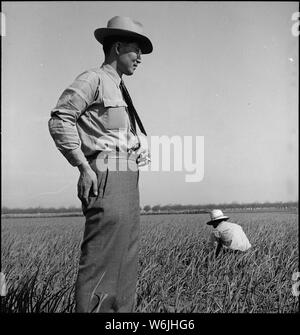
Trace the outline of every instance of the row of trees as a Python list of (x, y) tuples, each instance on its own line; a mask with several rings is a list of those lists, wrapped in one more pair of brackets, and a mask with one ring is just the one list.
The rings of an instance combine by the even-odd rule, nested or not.
[(29, 214), (48, 213), (70, 213), (81, 212), (81, 208), (78, 208), (73, 206), (71, 207), (62, 207), (58, 208), (52, 207), (47, 208), (43, 207), (39, 207), (19, 208), (14, 208), (2, 207), (2, 214)]
[[(287, 209), (294, 208), (298, 208), (298, 202), (276, 202), (272, 203), (268, 202), (262, 203), (255, 202), (253, 203), (238, 203), (222, 204), (190, 205), (173, 204), (165, 205), (153, 205), (155, 206), (146, 205), (142, 208), (141, 206), (140, 210), (147, 213), (154, 212), (183, 211), (193, 211), (210, 210), (214, 208), (227, 209), (249, 209), (268, 208)], [(64, 207), (56, 208), (52, 207), (48, 208), (41, 207), (29, 208), (14, 208), (2, 207), (2, 214), (27, 214), (31, 213), (35, 214), (40, 213), (70, 213), (81, 212), (81, 207)]]
[(285, 209), (294, 208), (298, 208), (298, 202), (279, 202), (269, 203), (271, 202), (260, 203), (256, 202), (252, 203), (234, 203), (227, 204), (217, 204), (195, 205), (183, 205), (179, 204), (169, 205), (162, 205), (164, 206), (159, 205), (151, 206), (147, 205), (143, 207), (143, 212), (149, 212), (172, 211), (194, 211), (209, 210), (217, 208), (222, 209), (247, 209), (270, 208)]

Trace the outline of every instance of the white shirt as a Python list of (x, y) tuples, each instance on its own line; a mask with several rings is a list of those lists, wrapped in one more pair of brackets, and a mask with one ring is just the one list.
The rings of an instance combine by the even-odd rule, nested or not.
[(241, 226), (237, 224), (226, 221), (222, 221), (213, 231), (210, 238), (210, 244), (213, 245), (221, 239), (222, 242), (225, 248), (228, 248), (234, 250), (238, 250), (245, 251), (249, 249), (251, 245)]

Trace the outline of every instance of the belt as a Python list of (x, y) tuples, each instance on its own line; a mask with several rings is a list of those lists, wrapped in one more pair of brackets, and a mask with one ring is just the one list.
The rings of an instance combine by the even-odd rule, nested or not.
[(136, 161), (138, 157), (138, 155), (133, 152), (135, 151), (130, 150), (127, 152), (115, 152), (117, 151), (110, 152), (98, 151), (93, 154), (86, 157), (89, 162), (90, 162), (96, 159), (122, 159)]

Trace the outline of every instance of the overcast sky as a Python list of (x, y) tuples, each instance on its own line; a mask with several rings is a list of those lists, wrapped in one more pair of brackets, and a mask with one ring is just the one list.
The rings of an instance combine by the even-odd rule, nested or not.
[[(50, 112), (64, 89), (84, 70), (101, 65), (104, 59), (101, 45), (95, 39), (93, 33), (96, 28), (106, 26), (108, 20), (115, 15), (128, 16), (141, 22), (154, 47), (153, 54), (142, 56), (142, 63), (133, 76), (124, 78), (149, 136), (189, 136), (195, 142), (196, 136), (204, 136), (204, 178), (197, 182), (186, 182), (187, 171), (142, 171), (140, 178), (141, 205), (170, 204), (196, 204), (264, 201), (298, 201), (298, 39), (292, 35), (292, 14), (299, 11), (297, 2), (138, 2), (83, 2), (2, 2), (2, 11), (5, 15), (6, 33), (2, 40), (2, 205), (11, 207), (44, 206), (80, 206), (76, 190), (79, 171), (72, 167), (56, 148), (48, 130)], [(201, 150), (194, 145), (192, 152), (194, 156)]]

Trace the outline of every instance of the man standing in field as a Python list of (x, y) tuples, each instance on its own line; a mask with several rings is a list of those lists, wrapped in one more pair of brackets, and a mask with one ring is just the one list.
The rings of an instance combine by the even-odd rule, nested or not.
[(214, 229), (210, 237), (209, 246), (213, 247), (217, 246), (215, 256), (217, 257), (223, 247), (225, 251), (226, 250), (234, 250), (235, 252), (248, 250), (251, 246), (251, 245), (241, 226), (237, 224), (226, 221), (230, 218), (224, 215), (222, 211), (218, 209), (215, 209), (210, 212), (211, 220), (206, 224), (212, 225)]
[[(56, 145), (72, 166), (78, 167), (80, 174), (78, 185), (78, 196), (82, 203), (82, 209), (86, 218), (84, 236), (82, 241), (78, 275), (75, 287), (76, 312), (132, 312), (134, 308), (134, 299), (136, 290), (140, 215), (138, 182), (139, 178), (139, 166), (147, 164), (150, 159), (145, 130), (124, 84), (122, 75), (132, 75), (141, 62), (141, 54), (148, 54), (152, 52), (152, 42), (142, 33), (142, 24), (127, 17), (116, 16), (109, 20), (106, 28), (95, 29), (94, 35), (98, 42), (102, 44), (105, 58), (102, 66), (86, 71), (78, 76), (72, 84), (63, 92), (51, 114), (49, 129)], [(137, 122), (142, 134), (137, 133)]]

